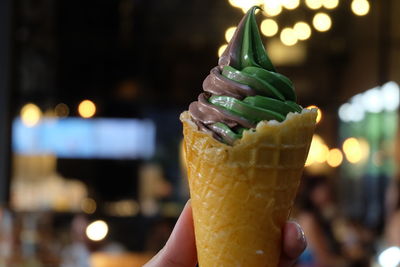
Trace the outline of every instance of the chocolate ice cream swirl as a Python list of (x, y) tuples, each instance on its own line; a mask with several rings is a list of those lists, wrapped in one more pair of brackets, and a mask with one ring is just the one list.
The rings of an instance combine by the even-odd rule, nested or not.
[(251, 128), (255, 128), (258, 122), (264, 120), (272, 120), (283, 121), (289, 112), (300, 112), (302, 108), (295, 103), (296, 97), (292, 82), (286, 77), (276, 72), (274, 67), (267, 55), (260, 36), (255, 18), (255, 11), (259, 8), (255, 6), (250, 9), (238, 25), (237, 29), (228, 46), (220, 58), (218, 66), (214, 67), (203, 83), (204, 92), (199, 95), (198, 100), (190, 104), (189, 111), (193, 120), (203, 132), (211, 132), (214, 138), (231, 145), (238, 139), (242, 138), (242, 132)]

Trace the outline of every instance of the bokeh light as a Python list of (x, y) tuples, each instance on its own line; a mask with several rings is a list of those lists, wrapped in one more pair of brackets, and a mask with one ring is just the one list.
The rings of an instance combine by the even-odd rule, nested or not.
[(20, 114), (21, 118), (23, 124), (28, 127), (32, 127), (38, 124), (42, 116), (42, 112), (38, 106), (32, 103), (28, 103), (22, 107)]
[(287, 46), (292, 46), (296, 44), (298, 40), (296, 34), (293, 29), (290, 28), (286, 28), (281, 31), (280, 38), (283, 44)]
[(315, 10), (321, 8), (323, 3), (322, 0), (305, 0), (305, 2), (308, 8)]
[(92, 214), (96, 211), (97, 207), (97, 205), (94, 199), (90, 198), (84, 198), (81, 203), (81, 208), (83, 212), (88, 214)]
[(395, 246), (393, 246), (386, 249), (379, 254), (378, 259), (380, 266), (385, 267), (394, 267), (399, 266), (400, 262), (400, 248)]
[(322, 112), (320, 108), (315, 105), (311, 105), (305, 108), (309, 109), (313, 109), (313, 108), (317, 109), (317, 112), (316, 123), (319, 123), (321, 121), (322, 117)]
[(54, 109), (54, 112), (56, 116), (63, 118), (63, 117), (67, 117), (69, 114), (69, 108), (66, 104), (62, 103), (58, 103)]
[(271, 37), (275, 35), (278, 31), (278, 24), (272, 19), (266, 19), (264, 20), (263, 20), (260, 27), (261, 29), (262, 34), (268, 37)]
[(100, 241), (104, 239), (107, 236), (108, 232), (108, 225), (102, 220), (97, 220), (88, 225), (86, 229), (86, 234), (89, 239), (93, 241)]
[(327, 157), (327, 164), (330, 166), (334, 168), (339, 166), (342, 162), (343, 160), (343, 155), (340, 149), (336, 148), (334, 148), (330, 150)]
[(280, 0), (281, 3), (283, 7), (289, 10), (292, 10), (298, 7), (299, 7), (300, 3), (300, 0)]
[(329, 15), (325, 13), (320, 12), (315, 15), (313, 19), (313, 25), (315, 29), (321, 32), (323, 32), (327, 31), (331, 28), (332, 24), (332, 21)]
[(400, 90), (399, 86), (396, 82), (392, 81), (385, 83), (381, 88), (381, 93), (383, 100), (384, 105), (384, 109), (388, 111), (393, 111), (398, 109), (400, 104)]
[(356, 138), (352, 137), (350, 137), (345, 140), (343, 144), (343, 150), (345, 154), (347, 160), (351, 163), (357, 163), (361, 161), (362, 157), (362, 152), (361, 147), (359, 142)]
[(273, 0), (265, 0), (264, 3), (264, 14), (268, 16), (275, 16), (279, 15), (282, 11), (282, 6), (280, 2), (281, 1)]
[(364, 110), (369, 111), (367, 112), (377, 113), (381, 112), (384, 108), (385, 103), (384, 102), (384, 98), (381, 91), (378, 87), (377, 87), (370, 89), (365, 92), (361, 94), (358, 101)]
[(333, 9), (337, 7), (339, 3), (339, 0), (323, 0), (322, 4), (325, 8), (329, 9)]
[(300, 21), (301, 22), (297, 22), (294, 26), (293, 29), (296, 35), (299, 40), (305, 40), (309, 38), (310, 38), (311, 34), (311, 28), (307, 23)]
[(260, 5), (263, 3), (263, 0), (229, 0), (230, 5), (237, 8), (240, 8), (244, 11), (242, 12), (247, 12), (252, 6), (257, 5), (259, 6)]
[(222, 45), (221, 45), (218, 50), (218, 57), (221, 57), (224, 52), (226, 49), (228, 45), (226, 44)]
[(351, 4), (351, 8), (354, 14), (358, 16), (363, 16), (367, 14), (369, 14), (368, 13), (370, 9), (370, 5), (368, 1), (366, 0), (353, 0)]
[(322, 143), (320, 143), (320, 145), (318, 147), (318, 154), (316, 158), (315, 156), (315, 161), (319, 163), (324, 163), (327, 159), (329, 153), (329, 149), (328, 146)]
[(93, 117), (96, 111), (96, 107), (94, 103), (92, 101), (88, 100), (83, 100), (79, 105), (78, 107), (78, 111), (81, 117), (85, 118), (89, 118)]
[(236, 27), (229, 27), (225, 32), (225, 38), (227, 42), (229, 42), (233, 36), (236, 30)]
[(314, 133), (310, 147), (309, 153), (306, 161), (305, 166), (309, 166), (316, 162), (321, 163), (325, 162), (327, 159), (328, 154), (329, 150), (324, 141), (319, 135), (315, 134)]

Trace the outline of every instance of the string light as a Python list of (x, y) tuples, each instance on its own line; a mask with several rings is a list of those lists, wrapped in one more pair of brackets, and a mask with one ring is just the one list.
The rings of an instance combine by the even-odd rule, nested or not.
[(292, 46), (296, 44), (298, 40), (295, 33), (293, 29), (289, 28), (286, 28), (281, 31), (280, 38), (283, 44), (287, 45), (288, 46)]
[(268, 37), (271, 37), (275, 35), (278, 31), (278, 24), (272, 19), (266, 19), (264, 20), (263, 20), (260, 27), (261, 29), (262, 34)]
[(299, 40), (305, 40), (309, 38), (310, 38), (311, 34), (311, 28), (307, 23), (300, 21), (302, 22), (298, 22), (294, 25), (293, 30), (294, 30), (296, 35)]
[(327, 31), (331, 28), (332, 22), (330, 17), (328, 14), (320, 12), (315, 15), (313, 19), (313, 25), (315, 29), (321, 32), (323, 32)]
[(358, 16), (363, 16), (369, 13), (370, 5), (368, 1), (366, 0), (353, 0), (351, 4), (351, 8), (354, 14)]
[[(300, 0), (228, 0), (231, 6), (242, 9), (245, 13), (253, 6), (262, 6), (262, 11), (265, 16), (270, 17), (278, 16), (282, 12), (284, 8), (288, 10), (294, 10), (300, 6)], [(281, 31), (280, 38), (283, 44), (287, 46), (293, 46), (300, 40), (306, 40), (310, 38), (312, 33), (311, 28), (306, 22), (298, 22), (293, 28), (295, 35), (295, 37), (290, 30)], [(327, 13), (319, 12), (314, 17), (312, 21), (313, 27), (318, 31), (325, 32), (331, 29), (332, 25), (332, 19)], [(337, 8), (339, 4), (339, 0), (305, 0), (305, 4), (309, 9), (316, 10), (323, 8), (329, 9), (333, 9)], [(358, 16), (363, 16), (369, 13), (370, 8), (370, 4), (368, 0), (352, 0), (351, 7), (354, 14)], [(274, 21), (270, 21), (264, 20), (261, 26), (261, 31), (265, 37), (271, 37), (276, 35), (279, 29), (278, 24)], [(233, 26), (226, 31), (225, 36), (228, 43), (234, 33)], [(219, 49), (218, 56), (222, 54)], [(255, 13), (259, 12), (258, 8)], [(219, 48), (222, 49), (223, 45)]]

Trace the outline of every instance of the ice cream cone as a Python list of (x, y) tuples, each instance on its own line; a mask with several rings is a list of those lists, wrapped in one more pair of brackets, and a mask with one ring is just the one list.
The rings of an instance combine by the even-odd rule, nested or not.
[(209, 134), (198, 130), (197, 126), (192, 121), (188, 112), (182, 113), (181, 117), (184, 127), (184, 145), (193, 213), (198, 257), (200, 267), (226, 267), (239, 266), (248, 267), (277, 266), (281, 251), (281, 229), (288, 217), (300, 182), (301, 175), (308, 152), (315, 126), (316, 110), (308, 110), (304, 109), (301, 114), (290, 112), (284, 122), (268, 121), (260, 122), (255, 130), (246, 131), (241, 139), (237, 140), (233, 146), (226, 145), (218, 141)]

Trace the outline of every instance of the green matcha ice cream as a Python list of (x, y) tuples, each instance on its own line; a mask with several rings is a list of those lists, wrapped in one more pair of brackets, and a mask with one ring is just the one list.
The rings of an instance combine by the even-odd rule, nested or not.
[(253, 6), (247, 13), (240, 23), (227, 48), (219, 60), (218, 66), (213, 68), (203, 83), (204, 92), (199, 95), (198, 101), (191, 103), (189, 111), (193, 120), (201, 130), (212, 133), (215, 138), (225, 143), (232, 145), (236, 140), (241, 138), (243, 131), (256, 127), (257, 123), (264, 120), (271, 120), (284, 121), (288, 112), (301, 112), (302, 107), (296, 104), (296, 96), (292, 82), (285, 76), (276, 72), (264, 48), (255, 18), (255, 12), (259, 7)]

